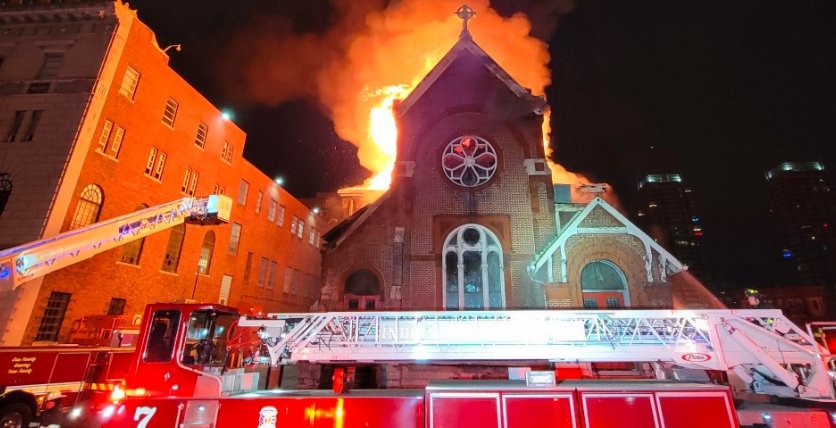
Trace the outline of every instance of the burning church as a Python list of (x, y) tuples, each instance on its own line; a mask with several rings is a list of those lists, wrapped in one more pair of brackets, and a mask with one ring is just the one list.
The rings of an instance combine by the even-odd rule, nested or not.
[[(482, 48), (467, 27), (473, 11), (463, 6), (458, 14), (464, 24), (457, 41), (405, 98), (392, 105), (398, 129), (396, 156), (389, 188), (377, 200), (354, 212), (324, 235), (323, 286), (318, 310), (432, 310), (544, 308), (630, 308), (715, 307), (720, 303), (687, 273), (685, 266), (596, 193), (604, 187), (586, 186), (587, 204), (571, 200), (569, 188), (554, 182), (552, 169), (561, 168), (549, 160), (543, 127), (549, 110), (544, 98), (521, 85)], [(385, 370), (386, 384), (410, 385), (409, 375), (393, 375), (391, 366)]]

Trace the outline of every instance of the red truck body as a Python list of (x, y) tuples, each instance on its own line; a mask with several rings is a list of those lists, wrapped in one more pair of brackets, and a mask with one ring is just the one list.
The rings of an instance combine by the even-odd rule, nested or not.
[(419, 428), (423, 427), (570, 428), (642, 428), (655, 427), (678, 428), (738, 428), (737, 419), (729, 389), (722, 386), (651, 381), (566, 381), (550, 388), (529, 388), (522, 382), (463, 381), (432, 383), (424, 390), (357, 390), (340, 396), (328, 391), (266, 391), (243, 396), (194, 399), (172, 398), (131, 398), (115, 406), (103, 427), (159, 428), (172, 426), (213, 428), (234, 427), (270, 428), (292, 426), (357, 428), (366, 427)]
[(128, 348), (57, 346), (55, 347), (16, 347), (0, 348), (0, 408), (15, 403), (23, 404), (30, 410), (30, 416), (35, 416), (47, 410), (65, 410), (73, 406), (93, 399), (93, 395), (104, 393), (109, 394), (112, 385), (124, 382), (125, 374), (134, 351)]

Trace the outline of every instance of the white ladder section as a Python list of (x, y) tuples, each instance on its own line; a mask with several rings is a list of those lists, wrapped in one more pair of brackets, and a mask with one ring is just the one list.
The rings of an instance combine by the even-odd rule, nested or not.
[(657, 310), (583, 311), (504, 310), (496, 311), (367, 312), (269, 314), (267, 318), (242, 318), (238, 326), (258, 328), (274, 364), (302, 361), (319, 362), (400, 362), (548, 360), (554, 362), (656, 362), (694, 369), (733, 371), (756, 392), (817, 399), (833, 399), (833, 385), (824, 362), (830, 356), (803, 330), (793, 324), (778, 310)]
[(214, 224), (221, 222), (228, 222), (232, 203), (230, 198), (222, 195), (211, 195), (204, 198), (189, 197), (130, 213), (43, 239), (0, 251), (0, 289), (16, 288), (20, 284), (81, 261), (108, 250), (183, 223)]

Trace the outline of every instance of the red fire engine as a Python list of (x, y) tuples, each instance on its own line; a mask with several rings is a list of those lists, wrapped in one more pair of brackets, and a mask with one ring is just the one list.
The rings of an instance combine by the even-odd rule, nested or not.
[[(131, 341), (136, 334), (108, 328), (106, 340), (107, 347), (93, 346), (8, 347), (0, 348), (0, 428), (27, 427), (30, 420), (39, 415), (85, 402), (94, 394), (112, 389), (113, 385), (121, 383), (133, 353)], [(228, 221), (232, 202), (228, 197), (214, 195), (206, 198), (186, 198), (135, 212), (0, 252), (0, 288), (14, 288), (27, 281), (126, 243), (169, 228), (182, 223), (215, 224)], [(73, 416), (80, 416), (78, 407)]]
[[(281, 426), (376, 427), (691, 427), (788, 426), (833, 427), (834, 374), (827, 368), (832, 355), (816, 341), (813, 332), (797, 327), (777, 310), (706, 310), (370, 312), (275, 314), (262, 318), (241, 317), (231, 308), (214, 305), (155, 304), (147, 307), (136, 353), (126, 376), (126, 385), (100, 413), (105, 427), (237, 427), (272, 428)], [(240, 360), (243, 349), (246, 361), (268, 359), (272, 367), (302, 361), (346, 365), (364, 362), (406, 363), (514, 361), (577, 362), (647, 362), (655, 367), (659, 380), (641, 381), (556, 380), (554, 371), (528, 371), (524, 381), (432, 382), (422, 390), (351, 390), (338, 386), (351, 379), (338, 369), (337, 391), (290, 391), (274, 388), (260, 389), (259, 371), (251, 367), (230, 368), (230, 360)], [(740, 380), (747, 394), (782, 398), (797, 405), (806, 402), (808, 409), (736, 400), (729, 387), (707, 383), (679, 382), (684, 370), (724, 372)], [(257, 336), (254, 346), (242, 345), (237, 338)]]

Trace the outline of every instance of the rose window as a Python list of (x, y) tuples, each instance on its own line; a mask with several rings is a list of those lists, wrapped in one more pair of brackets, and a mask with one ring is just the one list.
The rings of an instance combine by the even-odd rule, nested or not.
[(490, 180), (496, 171), (497, 161), (497, 155), (492, 146), (486, 140), (473, 136), (465, 136), (454, 139), (446, 147), (442, 156), (442, 167), (447, 178), (457, 185), (465, 187), (475, 187), (483, 184)]

